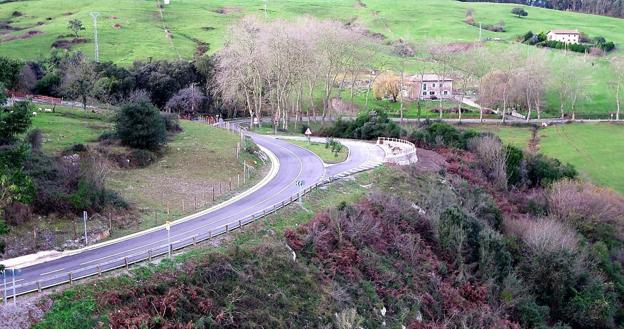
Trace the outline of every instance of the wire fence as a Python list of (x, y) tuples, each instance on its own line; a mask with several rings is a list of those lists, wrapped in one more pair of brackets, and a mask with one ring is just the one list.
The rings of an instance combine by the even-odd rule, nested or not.
[[(157, 246), (131, 254), (118, 257), (108, 261), (98, 263), (61, 274), (49, 276), (35, 281), (21, 282), (13, 287), (8, 281), (6, 285), (0, 284), (1, 289), (0, 293), (5, 303), (11, 298), (15, 301), (18, 296), (37, 292), (67, 284), (72, 284), (76, 281), (95, 276), (100, 276), (104, 273), (119, 269), (129, 269), (132, 265), (154, 259), (197, 244), (242, 228), (247, 225), (254, 223), (275, 212), (295, 202), (315, 189), (339, 179), (336, 175), (325, 179), (294, 194), (284, 200), (250, 215), (216, 227), (209, 228), (210, 224), (192, 230), (198, 233), (172, 241), (165, 239)], [(364, 171), (369, 169), (362, 168), (352, 174)]]

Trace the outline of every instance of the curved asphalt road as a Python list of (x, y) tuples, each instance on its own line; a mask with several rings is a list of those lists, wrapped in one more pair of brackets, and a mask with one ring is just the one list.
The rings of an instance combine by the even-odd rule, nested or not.
[[(350, 148), (350, 155), (345, 162), (327, 167), (316, 155), (309, 151), (289, 143), (267, 136), (251, 135), (255, 143), (264, 147), (273, 153), (279, 159), (279, 169), (273, 179), (256, 191), (234, 202), (192, 219), (172, 225), (169, 240), (166, 229), (161, 228), (108, 244), (103, 244), (84, 251), (20, 269), (16, 277), (16, 294), (32, 291), (76, 279), (112, 269), (125, 266), (125, 262), (132, 263), (150, 255), (167, 254), (169, 241), (175, 250), (192, 243), (194, 237), (201, 239), (221, 233), (225, 230), (224, 224), (229, 224), (231, 228), (240, 225), (240, 220), (251, 220), (252, 215), (259, 216), (266, 210), (271, 210), (276, 206), (288, 201), (303, 188), (298, 186), (296, 181), (305, 181), (304, 188), (310, 188), (325, 178), (344, 175), (356, 171), (368, 169), (380, 164), (383, 159), (383, 151), (374, 145), (360, 142), (344, 142)], [(12, 278), (8, 276), (6, 288), (8, 297), (13, 295)], [(0, 281), (0, 287), (3, 296), (5, 287)]]

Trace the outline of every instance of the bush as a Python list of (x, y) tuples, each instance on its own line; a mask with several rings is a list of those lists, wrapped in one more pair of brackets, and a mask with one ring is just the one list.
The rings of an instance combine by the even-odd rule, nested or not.
[(559, 160), (547, 157), (541, 154), (529, 155), (526, 160), (527, 180), (527, 185), (530, 187), (542, 186), (544, 187), (549, 185), (552, 183), (565, 178), (574, 179), (578, 174), (572, 165), (568, 164), (562, 164)]
[(512, 269), (512, 257), (506, 247), (506, 243), (503, 237), (500, 233), (496, 232), (489, 228), (485, 228), (479, 232), (479, 272), (481, 277), (486, 280), (493, 279), (500, 283), (509, 275)]
[(146, 102), (139, 102), (125, 105), (121, 108), (116, 124), (116, 131), (123, 144), (135, 148), (157, 151), (166, 143), (166, 130), (165, 121), (160, 114), (157, 108), (151, 104)]
[(490, 135), (484, 135), (486, 136), (470, 139), (470, 149), (475, 152), (480, 161), (479, 162), (482, 169), (485, 175), (492, 180), (492, 185), (502, 190), (507, 190), (507, 184), (506, 151), (503, 147), (498, 137)]
[(41, 130), (39, 129), (34, 129), (30, 131), (29, 131), (26, 137), (26, 141), (30, 144), (32, 151), (37, 152), (41, 152), (42, 150), (43, 138), (43, 134)]
[(166, 131), (172, 133), (177, 133), (182, 131), (182, 127), (180, 125), (178, 115), (174, 113), (161, 113), (161, 115), (165, 123)]
[(602, 240), (608, 242), (614, 239), (624, 240), (624, 198), (612, 190), (595, 186), (590, 183), (565, 179), (552, 184), (548, 196), (550, 214), (560, 220), (571, 224), (593, 241)]
[(27, 131), (31, 124), (31, 119), (32, 107), (30, 103), (26, 102), (19, 102), (9, 109), (0, 108), (0, 145), (12, 143), (16, 140), (17, 136)]
[(450, 254), (452, 259), (456, 259), (468, 263), (472, 263), (478, 260), (479, 242), (479, 234), (483, 225), (476, 219), (468, 215), (458, 208), (452, 207), (444, 211), (440, 216), (437, 229), (440, 245)]
[(524, 154), (522, 150), (514, 146), (508, 145), (505, 149), (507, 183), (511, 186), (516, 186), (520, 185), (523, 181), (524, 163)]
[(403, 133), (402, 129), (391, 120), (389, 118), (386, 112), (382, 110), (376, 110), (365, 114), (361, 114), (353, 121), (347, 121), (339, 119), (331, 126), (320, 130), (320, 136), (343, 138), (351, 138), (367, 140), (374, 139), (380, 137), (392, 137), (396, 138), (400, 137)]
[(467, 149), (468, 140), (472, 138), (480, 136), (481, 134), (473, 130), (468, 130), (462, 131), (449, 124), (441, 122), (436, 122), (434, 123), (428, 123), (422, 128), (413, 132), (409, 139), (415, 143), (421, 145), (427, 145), (431, 147), (443, 146), (461, 149)]
[(157, 155), (150, 151), (141, 149), (135, 149), (130, 152), (129, 157), (130, 165), (133, 167), (143, 168), (153, 163), (157, 160)]

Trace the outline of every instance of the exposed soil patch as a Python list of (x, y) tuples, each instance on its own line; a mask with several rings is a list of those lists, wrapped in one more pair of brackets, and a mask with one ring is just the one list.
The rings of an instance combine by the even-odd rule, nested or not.
[(84, 38), (75, 38), (70, 40), (66, 39), (60, 39), (53, 42), (51, 46), (52, 48), (69, 49), (74, 45), (83, 44), (88, 42), (88, 40)]
[(222, 7), (218, 9), (215, 10), (216, 13), (227, 15), (228, 14), (238, 13), (242, 12), (242, 9), (240, 7), (228, 6), (226, 7)]
[(122, 25), (118, 23), (114, 24), (111, 26), (115, 29), (121, 29), (122, 27)]
[(15, 27), (10, 24), (13, 22), (9, 21), (0, 21), (0, 34), (2, 34), (9, 33), (15, 31), (19, 31), (23, 29), (21, 28)]
[(119, 18), (116, 16), (112, 16), (109, 18), (114, 19), (115, 19), (115, 20)]
[(34, 36), (39, 35), (44, 33), (41, 31), (36, 30), (32, 30), (25, 33), (18, 35), (14, 35), (6, 37), (3, 41), (6, 42), (17, 40), (21, 40), (28, 39)]
[(445, 157), (432, 150), (421, 149), (417, 149), (418, 162), (414, 166), (418, 171), (423, 172), (437, 172), (444, 168), (446, 168), (448, 164)]
[(12, 14), (12, 17), (20, 17), (24, 15), (23, 13), (18, 11), (14, 11)]
[(361, 25), (358, 21), (358, 17), (356, 17), (349, 20), (346, 24), (345, 22), (345, 27), (355, 32), (365, 36), (372, 39), (379, 41), (385, 41), (387, 38), (384, 34), (376, 32), (374, 32), (370, 30), (362, 24)]
[(539, 149), (539, 135), (538, 133), (539, 129), (538, 127), (534, 127), (533, 126), (531, 139), (529, 140), (528, 151), (532, 153), (536, 153)]
[(73, 15), (73, 13), (71, 12), (66, 12), (62, 15), (67, 16)]

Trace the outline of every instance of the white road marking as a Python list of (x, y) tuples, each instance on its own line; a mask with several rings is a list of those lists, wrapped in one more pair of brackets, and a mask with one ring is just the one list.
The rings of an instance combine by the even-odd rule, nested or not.
[(58, 272), (62, 271), (65, 269), (63, 268), (55, 270), (49, 272), (41, 273), (40, 276), (43, 276)]

